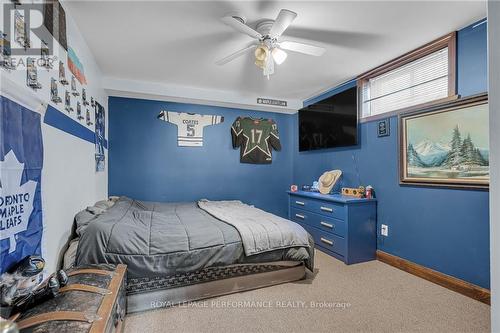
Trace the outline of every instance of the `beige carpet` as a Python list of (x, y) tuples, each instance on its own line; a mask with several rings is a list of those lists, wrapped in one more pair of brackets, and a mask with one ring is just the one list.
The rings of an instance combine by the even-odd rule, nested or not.
[[(335, 259), (317, 251), (316, 264), (318, 271), (315, 277), (307, 280), (244, 292), (202, 301), (182, 307), (174, 307), (137, 314), (127, 315), (125, 323), (125, 332), (234, 332), (238, 331), (253, 332), (451, 332), (490, 332), (490, 307), (486, 305), (389, 266), (377, 261), (348, 266)], [(327, 307), (316, 307), (322, 304)]]

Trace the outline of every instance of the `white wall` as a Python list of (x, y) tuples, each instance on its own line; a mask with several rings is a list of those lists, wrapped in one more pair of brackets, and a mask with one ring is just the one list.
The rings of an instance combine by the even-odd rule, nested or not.
[[(72, 224), (75, 213), (92, 204), (107, 197), (107, 164), (104, 172), (95, 173), (94, 144), (42, 123), (42, 130), (44, 150), (44, 165), (42, 175), (42, 197), (44, 230), (42, 248), (43, 255), (47, 263), (47, 272), (53, 272), (60, 263), (60, 259), (71, 232)], [(88, 100), (91, 96), (105, 107), (107, 120), (107, 95), (102, 87), (101, 78), (101, 73), (85, 41), (71, 17), (71, 13), (66, 10), (67, 37), (68, 45), (75, 50), (80, 61), (83, 65), (87, 82), (86, 88)], [(10, 72), (1, 70), (2, 86), (6, 86), (5, 82), (15, 85), (20, 94), (45, 103), (49, 103), (67, 115), (61, 103), (57, 105), (50, 102), (50, 77), (58, 78), (58, 60), (53, 70), (38, 69), (39, 80), (43, 88), (35, 92), (26, 86), (26, 71), (24, 67)], [(71, 79), (71, 73), (68, 68), (66, 51), (54, 40), (54, 55), (65, 63), (67, 79)], [(70, 115), (76, 122), (76, 98), (72, 97), (72, 106), (75, 111)], [(59, 95), (64, 101), (64, 88), (59, 84)], [(40, 42), (32, 34), (32, 42), (35, 47)], [(81, 91), (81, 85), (77, 82), (77, 90)], [(88, 128), (94, 131), (94, 125), (89, 125)], [(94, 116), (90, 108), (92, 121)], [(86, 126), (84, 120), (79, 123)]]
[(488, 4), (488, 31), (489, 65), (489, 88), (490, 122), (490, 168), (491, 172), (490, 195), (490, 220), (491, 288), (492, 297), (491, 318), (493, 332), (500, 332), (500, 204), (500, 100), (500, 2), (497, 0), (490, 0)]

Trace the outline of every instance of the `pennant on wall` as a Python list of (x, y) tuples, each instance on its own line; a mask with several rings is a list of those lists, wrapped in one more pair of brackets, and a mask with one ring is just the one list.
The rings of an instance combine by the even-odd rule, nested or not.
[(34, 254), (41, 255), (41, 244), (43, 228), (41, 192), (41, 176), (43, 164), (43, 147), (41, 129), (41, 115), (26, 108), (5, 97), (0, 96), (0, 212), (0, 253), (1, 273), (26, 256)]
[(70, 46), (67, 53), (68, 65), (69, 69), (80, 83), (81, 84), (87, 84), (87, 82), (84, 71), (83, 65), (80, 61), (75, 52)]

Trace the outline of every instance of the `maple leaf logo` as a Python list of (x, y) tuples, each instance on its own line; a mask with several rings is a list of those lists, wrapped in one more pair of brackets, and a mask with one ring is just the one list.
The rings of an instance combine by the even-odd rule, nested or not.
[(28, 226), (29, 218), (33, 210), (33, 205), (34, 195), (37, 184), (37, 182), (30, 180), (21, 185), (22, 174), (24, 170), (24, 163), (20, 163), (12, 150), (4, 156), (4, 161), (0, 161), (0, 240), (9, 239), (9, 253), (15, 252), (16, 246), (16, 235), (26, 230)]

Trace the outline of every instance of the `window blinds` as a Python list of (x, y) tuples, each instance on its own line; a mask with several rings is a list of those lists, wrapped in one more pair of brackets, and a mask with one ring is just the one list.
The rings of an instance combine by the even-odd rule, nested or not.
[(364, 82), (362, 89), (362, 117), (373, 116), (420, 104), (447, 97), (448, 95), (448, 47), (428, 55)]

